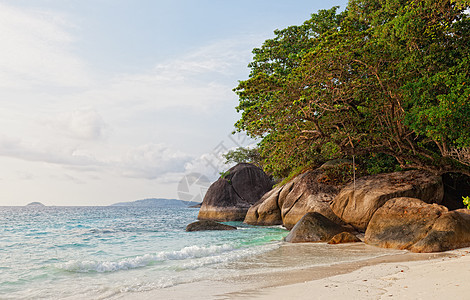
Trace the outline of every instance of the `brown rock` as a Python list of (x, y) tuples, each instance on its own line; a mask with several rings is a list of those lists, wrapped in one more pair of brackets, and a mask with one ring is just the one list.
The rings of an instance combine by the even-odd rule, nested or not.
[(278, 205), (279, 194), (282, 187), (276, 187), (270, 191), (265, 194), (258, 202), (251, 206), (247, 213), (245, 217), (244, 222), (248, 224), (255, 225), (267, 226), (272, 225), (282, 225), (281, 211)]
[(344, 227), (333, 222), (329, 219), (322, 215), (316, 212), (309, 212), (302, 217), (300, 221), (296, 224), (288, 235), (285, 239), (285, 241), (293, 243), (306, 242), (324, 242), (328, 241), (337, 234), (346, 230)]
[(420, 199), (427, 203), (440, 203), (443, 198), (443, 186), (441, 177), (437, 176), (421, 171), (414, 170), (410, 171), (398, 172), (364, 177), (357, 179), (355, 184), (351, 183), (344, 187), (334, 199), (331, 204), (332, 211), (345, 222), (353, 226), (360, 231), (366, 230), (368, 224), (375, 212), (390, 199), (400, 197), (408, 197)]
[(237, 228), (233, 226), (228, 225), (219, 223), (211, 220), (200, 220), (202, 221), (197, 221), (190, 224), (186, 226), (186, 231), (190, 232), (193, 231), (198, 231), (217, 230), (236, 230)]
[(416, 198), (410, 198), (403, 197), (392, 199), (388, 201), (380, 208), (376, 211), (369, 224), (365, 233), (365, 242), (368, 244), (385, 248), (404, 249), (409, 249), (417, 242), (426, 236), (436, 220), (443, 214), (447, 212), (447, 208), (443, 206), (435, 204), (428, 204)]
[(456, 212), (465, 214), (470, 215), (470, 209), (464, 208), (455, 210)]
[(336, 244), (349, 243), (362, 242), (357, 236), (349, 232), (341, 232), (333, 237), (329, 242), (328, 240), (328, 244)]
[(220, 178), (210, 186), (205, 196), (198, 214), (198, 220), (204, 220), (227, 221), (243, 221), (247, 212), (251, 205), (258, 201), (262, 196), (272, 188), (272, 179), (264, 173), (261, 169), (251, 164), (242, 163), (235, 166), (228, 170), (226, 176)]
[(284, 185), (276, 188), (264, 195), (262, 199), (251, 207), (246, 216), (245, 223), (255, 225), (277, 225), (282, 224), (288, 229), (292, 229), (297, 222), (308, 212), (317, 212), (325, 216), (334, 222), (339, 223), (343, 222), (334, 214), (329, 205), (334, 197), (339, 191), (339, 187), (332, 185), (322, 183), (318, 180), (322, 175), (323, 170), (319, 169), (318, 170), (305, 172)]
[(282, 206), (281, 213), (284, 225), (288, 230), (292, 229), (297, 222), (308, 212), (317, 212), (328, 218), (335, 223), (342, 223), (340, 219), (334, 214), (329, 205), (332, 200), (340, 190), (337, 186), (322, 183), (317, 180), (322, 176), (322, 170), (317, 170), (315, 171), (310, 171), (298, 176), (294, 181), (294, 183), (290, 191), (284, 199), (280, 199)]
[(470, 211), (467, 209), (461, 209), (453, 211), (447, 212), (441, 215), (435, 222), (432, 228), (424, 238), (411, 247), (410, 251), (417, 252), (437, 252), (446, 251), (459, 248), (468, 247), (470, 246)]

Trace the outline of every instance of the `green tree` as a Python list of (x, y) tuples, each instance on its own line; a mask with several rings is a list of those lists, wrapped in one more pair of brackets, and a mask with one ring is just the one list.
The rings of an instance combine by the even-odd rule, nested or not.
[(237, 149), (228, 151), (225, 155), (224, 153), (223, 156), (226, 160), (225, 164), (238, 163), (250, 163), (255, 165), (259, 167), (261, 167), (260, 163), (261, 159), (259, 152), (257, 148), (248, 148), (238, 147)]
[[(253, 50), (254, 56), (253, 62), (249, 65), (251, 69), (250, 78), (245, 81), (241, 81), (235, 90), (240, 100), (237, 111), (242, 112), (242, 117), (236, 124), (236, 129), (246, 131), (251, 137), (261, 137), (260, 152), (264, 162), (265, 169), (279, 176), (286, 176), (292, 168), (298, 167), (314, 157), (315, 149), (309, 149), (307, 141), (297, 137), (298, 132), (303, 130), (302, 122), (306, 121), (302, 115), (293, 114), (289, 107), (292, 103), (289, 93), (295, 92), (290, 85), (292, 73), (302, 65), (303, 57), (307, 54), (321, 42), (320, 37), (332, 31), (338, 31), (343, 16), (337, 13), (337, 6), (329, 10), (321, 10), (300, 26), (292, 26), (282, 30), (275, 31), (276, 38), (265, 41), (262, 47)], [(303, 151), (295, 151), (299, 147)]]
[(468, 8), (468, 1), (458, 1), (425, 0), (419, 1), (351, 0), (346, 10), (338, 15), (337, 8), (320, 11), (302, 25), (276, 32), (276, 38), (266, 41), (261, 48), (254, 50), (254, 60), (250, 65), (252, 71), (248, 80), (241, 81), (236, 89), (241, 104), (236, 108), (243, 113), (236, 125), (237, 129), (246, 131), (251, 136), (261, 138), (260, 149), (267, 170), (284, 177), (292, 168), (336, 157), (380, 153), (395, 157), (401, 166), (425, 169), (438, 173), (454, 171), (470, 174), (468, 151), (470, 144), (470, 129), (469, 44), (470, 20), (464, 10)]

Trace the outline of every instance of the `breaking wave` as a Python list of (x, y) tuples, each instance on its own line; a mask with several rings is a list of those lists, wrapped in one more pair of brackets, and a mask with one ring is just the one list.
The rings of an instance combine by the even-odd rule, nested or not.
[(175, 260), (181, 260), (203, 258), (215, 256), (224, 253), (235, 250), (234, 246), (227, 244), (222, 245), (214, 245), (207, 247), (191, 246), (175, 251), (166, 251), (153, 254), (146, 254), (142, 256), (138, 256), (124, 259), (117, 261), (78, 261), (74, 260), (57, 265), (57, 268), (68, 271), (81, 273), (94, 272), (102, 273), (107, 272), (113, 272), (122, 270), (126, 270), (144, 267), (160, 262)]

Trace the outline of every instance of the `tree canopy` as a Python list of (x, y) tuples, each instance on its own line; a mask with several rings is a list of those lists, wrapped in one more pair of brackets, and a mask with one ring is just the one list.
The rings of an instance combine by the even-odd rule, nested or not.
[(265, 168), (276, 175), (283, 176), (294, 168), (341, 157), (382, 154), (394, 157), (402, 167), (424, 169), (440, 174), (447, 172), (460, 172), (470, 176), (470, 35), (469, 0), (431, 0), (411, 1), (399, 0), (350, 0), (346, 9), (338, 13), (338, 7), (319, 11), (301, 25), (275, 31), (275, 37), (265, 41), (260, 48), (255, 49), (249, 79), (240, 82), (234, 90), (239, 97), (238, 111), (243, 113), (235, 125), (237, 130), (246, 131), (250, 136), (261, 139), (259, 146)]
[(224, 154), (223, 153), (223, 157), (227, 160), (225, 162), (226, 164), (237, 163), (250, 163), (255, 165), (259, 167), (262, 167), (260, 163), (261, 158), (259, 152), (257, 148), (248, 148), (238, 147), (237, 149), (231, 150)]

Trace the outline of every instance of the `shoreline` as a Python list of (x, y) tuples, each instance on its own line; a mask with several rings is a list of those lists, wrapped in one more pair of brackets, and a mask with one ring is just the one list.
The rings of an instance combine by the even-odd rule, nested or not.
[(259, 289), (251, 289), (223, 294), (219, 299), (256, 299), (260, 300), (269, 299), (380, 299), (384, 298), (411, 299), (443, 299), (447, 297), (462, 299), (468, 296), (468, 290), (470, 284), (467, 280), (470, 275), (470, 247), (446, 252), (434, 253), (413, 253), (395, 254), (349, 263), (341, 263), (324, 268), (315, 267), (305, 270), (300, 270), (295, 274), (283, 273), (284, 278), (291, 278), (285, 283), (277, 284)]
[[(290, 270), (279, 270), (267, 273), (233, 276), (229, 278), (212, 280), (206, 280), (179, 285), (162, 289), (132, 293), (118, 294), (112, 299), (154, 299), (158, 298), (173, 299), (304, 299), (343, 299), (348, 298), (352, 290), (356, 291), (353, 298), (365, 298), (376, 299), (380, 296), (378, 291), (383, 291), (383, 286), (391, 281), (384, 281), (383, 277), (406, 273), (401, 271), (412, 270), (415, 264), (432, 266), (442, 261), (451, 262), (469, 253), (470, 247), (447, 252), (435, 253), (412, 253), (398, 250), (376, 257), (349, 262), (342, 262), (325, 265), (319, 265)], [(361, 290), (367, 290), (368, 285), (373, 292), (361, 293)], [(427, 278), (429, 274), (424, 274), (420, 277)], [(470, 254), (467, 258), (470, 266)], [(347, 248), (349, 245), (340, 245)], [(302, 246), (302, 243), (294, 246)]]

